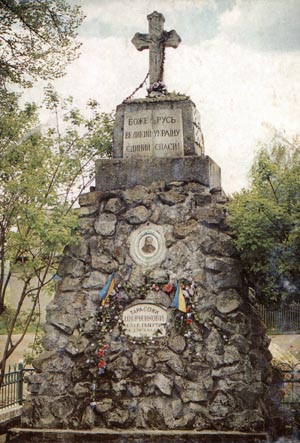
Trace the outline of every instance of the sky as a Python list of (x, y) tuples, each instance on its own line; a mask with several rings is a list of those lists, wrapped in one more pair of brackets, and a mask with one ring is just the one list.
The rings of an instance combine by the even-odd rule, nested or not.
[[(101, 103), (102, 110), (108, 112), (116, 108), (143, 80), (148, 71), (148, 50), (138, 51), (130, 41), (136, 32), (148, 33), (147, 15), (156, 10), (165, 16), (165, 30), (175, 29), (183, 40), (177, 49), (167, 48), (164, 79), (169, 92), (176, 91), (190, 96), (200, 112), (206, 152), (222, 169), (222, 185), (225, 192), (231, 194), (247, 186), (249, 172), (255, 153), (261, 144), (268, 143), (275, 137), (290, 139), (299, 132), (300, 112), (300, 0), (68, 0), (81, 6), (86, 18), (80, 29), (78, 38), (82, 43), (80, 57), (68, 67), (66, 76), (54, 82), (57, 90), (64, 97), (72, 95), (78, 107), (83, 108), (90, 97)], [(28, 98), (37, 101), (41, 100), (41, 83), (26, 93)], [(145, 87), (135, 97), (146, 97)]]

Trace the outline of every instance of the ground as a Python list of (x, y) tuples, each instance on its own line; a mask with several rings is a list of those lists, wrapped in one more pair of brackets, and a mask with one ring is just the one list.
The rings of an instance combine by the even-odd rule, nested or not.
[(300, 334), (289, 334), (287, 335), (274, 335), (270, 336), (271, 338), (271, 349), (270, 349), (272, 353), (272, 345), (276, 345), (284, 354), (289, 353), (291, 353), (296, 359), (300, 361)]
[[(28, 352), (32, 351), (28, 347), (34, 340), (34, 335), (33, 333), (31, 334), (27, 334), (16, 350), (11, 356), (8, 360), (7, 364), (14, 364), (18, 363), (24, 359), (24, 352)], [(2, 353), (5, 345), (6, 336), (2, 335), (0, 335), (0, 354), (2, 357)], [(15, 341), (15, 339), (19, 336), (13, 336), (13, 340)]]

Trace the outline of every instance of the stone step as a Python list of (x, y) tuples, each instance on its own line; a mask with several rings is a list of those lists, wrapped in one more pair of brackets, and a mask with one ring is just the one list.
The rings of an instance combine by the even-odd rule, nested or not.
[(193, 443), (264, 443), (269, 441), (268, 434), (262, 432), (258, 433), (248, 433), (229, 431), (205, 431), (183, 430), (142, 430), (138, 429), (126, 430), (114, 430), (98, 428), (91, 430), (81, 430), (39, 429), (12, 428), (8, 431), (6, 443), (103, 443)]
[(0, 411), (0, 435), (5, 433), (8, 428), (14, 426), (19, 426), (21, 422), (21, 415), (23, 410), (23, 406), (19, 406), (15, 407), (9, 407)]

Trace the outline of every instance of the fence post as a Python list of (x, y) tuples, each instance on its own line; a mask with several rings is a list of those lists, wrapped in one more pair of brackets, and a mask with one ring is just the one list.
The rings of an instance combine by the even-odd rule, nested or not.
[(24, 371), (24, 367), (23, 362), (19, 362), (18, 364), (18, 368), (17, 387), (17, 398), (19, 405), (22, 405), (23, 403), (23, 387)]

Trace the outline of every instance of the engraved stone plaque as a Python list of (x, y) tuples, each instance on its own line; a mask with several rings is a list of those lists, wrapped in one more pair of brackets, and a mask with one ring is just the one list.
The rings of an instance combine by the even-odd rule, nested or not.
[(124, 157), (150, 157), (153, 155), (152, 142), (153, 133), (152, 126), (152, 110), (143, 110), (145, 111), (125, 113), (124, 124)]
[(155, 264), (161, 263), (165, 257), (166, 251), (164, 236), (162, 228), (159, 226), (154, 225), (150, 224), (152, 225), (143, 226), (132, 232), (129, 238), (130, 246), (130, 254), (131, 256), (137, 264), (141, 264), (147, 266), (151, 266)]
[(182, 116), (181, 109), (155, 109), (149, 110), (130, 112), (125, 112), (124, 121), (124, 132), (123, 147), (124, 157), (179, 157), (184, 155), (183, 137)]
[(167, 309), (151, 303), (138, 303), (125, 309), (122, 315), (122, 321), (123, 319), (125, 333), (130, 336), (138, 338), (145, 337), (163, 337), (166, 335), (167, 313)]

